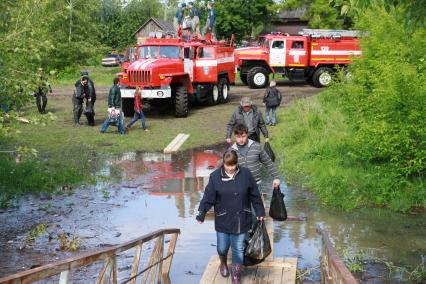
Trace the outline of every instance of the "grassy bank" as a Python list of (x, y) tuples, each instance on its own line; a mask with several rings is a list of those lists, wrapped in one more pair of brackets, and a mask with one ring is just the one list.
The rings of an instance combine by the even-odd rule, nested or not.
[(66, 87), (73, 86), (76, 81), (80, 78), (80, 71), (84, 70), (88, 71), (91, 79), (95, 82), (95, 86), (108, 86), (112, 85), (112, 81), (115, 76), (117, 72), (120, 72), (120, 67), (104, 67), (100, 65), (95, 65), (97, 66), (75, 67), (68, 68), (54, 75), (56, 76), (51, 80), (53, 86), (58, 87)]
[(272, 135), (276, 138), (272, 142), (281, 159), (280, 167), (286, 174), (290, 182), (297, 182), (308, 188), (312, 189), (320, 198), (326, 204), (345, 209), (349, 209), (362, 206), (373, 206), (388, 207), (397, 211), (405, 211), (419, 207), (426, 207), (425, 177), (412, 178), (401, 176), (390, 167), (379, 166), (354, 155), (356, 144), (354, 140), (355, 130), (350, 127), (344, 116), (333, 103), (324, 101), (324, 93), (318, 96), (295, 102), (290, 108), (280, 111), (279, 118), (279, 126), (274, 129)]

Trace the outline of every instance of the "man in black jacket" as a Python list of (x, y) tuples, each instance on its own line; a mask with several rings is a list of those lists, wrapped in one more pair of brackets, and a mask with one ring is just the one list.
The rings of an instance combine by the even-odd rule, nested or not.
[(88, 125), (93, 126), (94, 126), (94, 117), (95, 115), (94, 106), (96, 99), (96, 93), (94, 83), (88, 75), (88, 71), (81, 71), (80, 73), (82, 77), (88, 78), (87, 79), (88, 95), (86, 101), (86, 106), (84, 112), (88, 121)]
[(80, 122), (80, 118), (83, 111), (83, 102), (86, 97), (86, 100), (89, 96), (88, 80), (86, 76), (82, 76), (77, 82), (76, 80), (74, 93), (72, 98), (74, 123), (76, 127), (81, 126)]
[(113, 81), (113, 85), (110, 89), (108, 99), (108, 116), (104, 122), (101, 128), (100, 132), (105, 133), (111, 123), (116, 123), (119, 133), (123, 135), (125, 134), (124, 121), (124, 116), (121, 110), (121, 92), (119, 86), (119, 79), (117, 76)]
[(269, 136), (267, 128), (261, 112), (257, 107), (258, 106), (253, 105), (252, 100), (248, 97), (243, 97), (237, 110), (233, 114), (230, 119), (227, 126), (226, 140), (228, 144), (231, 144), (232, 142), (231, 138), (233, 129), (237, 124), (244, 124), (248, 129), (249, 139), (254, 140), (252, 141), (260, 142), (260, 131), (265, 138), (265, 142), (269, 142)]

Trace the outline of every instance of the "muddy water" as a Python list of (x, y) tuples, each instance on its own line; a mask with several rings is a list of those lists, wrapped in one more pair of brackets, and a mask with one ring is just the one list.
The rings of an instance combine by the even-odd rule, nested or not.
[[(202, 226), (195, 221), (196, 211), (209, 175), (216, 165), (224, 146), (213, 149), (198, 149), (172, 156), (159, 153), (128, 153), (107, 161), (101, 171), (96, 173), (98, 183), (94, 186), (63, 193), (52, 198), (28, 196), (19, 201), (19, 207), (0, 212), (0, 277), (73, 255), (60, 249), (59, 234), (65, 234), (70, 239), (75, 235), (80, 241), (80, 250), (89, 250), (121, 243), (162, 228), (181, 228), (181, 234), (178, 239), (170, 277), (173, 283), (198, 283), (209, 258), (216, 253), (216, 242), (213, 221), (208, 219)], [(301, 189), (283, 186), (289, 215), (306, 216), (307, 221), (291, 221), (274, 224), (274, 255), (298, 257), (298, 268), (310, 269), (304, 283), (319, 282), (320, 276), (318, 270), (321, 241), (314, 230), (318, 224), (328, 231), (332, 240), (340, 250), (355, 253), (363, 252), (367, 272), (358, 276), (366, 283), (384, 283), (409, 282), (401, 272), (383, 274), (383, 266), (374, 264), (372, 260), (377, 258), (391, 261), (400, 266), (418, 266), (426, 256), (426, 215), (411, 216), (392, 213), (382, 210), (363, 210), (345, 213), (322, 207), (314, 196)], [(38, 236), (31, 242), (26, 241), (29, 231), (38, 224), (46, 224), (46, 231)], [(74, 283), (90, 283), (95, 274), (90, 270), (89, 276), (77, 275)], [(121, 280), (129, 271), (131, 258), (127, 257), (120, 271)], [(266, 178), (265, 184), (271, 184)]]

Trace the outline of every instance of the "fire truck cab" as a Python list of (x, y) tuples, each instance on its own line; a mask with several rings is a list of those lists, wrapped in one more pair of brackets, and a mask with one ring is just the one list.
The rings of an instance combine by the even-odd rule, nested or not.
[(242, 48), (235, 50), (236, 68), (240, 71), (240, 75), (242, 82), (252, 88), (264, 88), (269, 83), (269, 75), (272, 73), (290, 77), (296, 73), (302, 73), (305, 78), (317, 87), (323, 87), (329, 85), (332, 79), (332, 75), (336, 70), (336, 66), (344, 67), (351, 63), (352, 57), (361, 55), (358, 36), (359, 32), (355, 31), (335, 30), (322, 30), (304, 29), (299, 36), (284, 35), (280, 33), (274, 33), (266, 35), (262, 45), (258, 47), (254, 47)]
[(118, 73), (122, 90), (123, 110), (125, 115), (133, 115), (133, 99), (136, 86), (140, 87), (143, 100), (153, 106), (157, 104), (171, 103), (174, 107), (175, 117), (186, 117), (189, 112), (189, 104), (194, 103), (204, 103), (210, 105), (227, 102), (229, 98), (229, 85), (235, 83), (234, 48), (225, 42), (203, 42), (199, 40), (186, 41), (180, 38), (165, 38), (157, 33), (154, 37), (148, 38), (140, 45), (136, 49), (135, 61), (122, 65), (122, 72)]

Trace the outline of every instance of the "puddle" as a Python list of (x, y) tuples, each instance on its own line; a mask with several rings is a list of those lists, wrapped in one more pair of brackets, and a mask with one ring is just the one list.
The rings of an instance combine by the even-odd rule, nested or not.
[[(116, 158), (108, 160), (96, 175), (97, 182), (95, 186), (76, 190), (70, 194), (65, 193), (50, 199), (27, 196), (19, 201), (19, 207), (0, 212), (0, 277), (16, 272), (70, 256), (75, 253), (61, 251), (58, 235), (62, 233), (79, 237), (81, 251), (89, 250), (122, 243), (162, 228), (180, 228), (181, 234), (178, 239), (170, 277), (173, 283), (198, 283), (210, 257), (216, 253), (216, 240), (213, 221), (209, 219), (201, 225), (195, 221), (198, 205), (209, 175), (214, 169), (224, 149), (225, 145), (212, 148), (192, 150), (173, 155), (165, 155), (161, 153), (126, 153)], [(327, 230), (336, 246), (355, 251), (364, 251), (367, 258), (381, 258), (400, 266), (405, 265), (417, 266), (426, 255), (426, 214), (414, 216), (396, 214), (383, 210), (366, 209), (348, 213), (321, 207), (313, 195), (303, 190), (284, 186), (285, 199), (289, 215), (307, 217), (307, 221), (290, 221), (274, 224), (274, 255), (282, 257), (298, 257), (298, 268), (312, 269), (305, 283), (320, 282), (319, 271), (311, 268), (318, 268), (321, 241), (315, 230), (318, 224)], [(366, 275), (361, 275), (365, 283), (397, 283), (402, 275), (394, 274), (384, 277), (376, 277), (384, 269), (369, 264)], [(46, 224), (46, 232), (36, 238), (33, 243), (25, 245), (26, 236), (37, 224)], [(127, 275), (132, 258), (126, 257), (127, 261), (119, 272)], [(86, 283), (76, 279), (73, 283)], [(271, 180), (265, 180), (265, 184), (271, 184)], [(269, 204), (270, 196), (265, 200)]]

